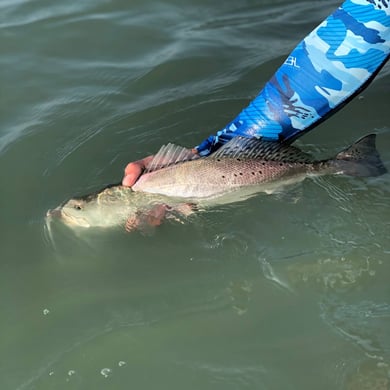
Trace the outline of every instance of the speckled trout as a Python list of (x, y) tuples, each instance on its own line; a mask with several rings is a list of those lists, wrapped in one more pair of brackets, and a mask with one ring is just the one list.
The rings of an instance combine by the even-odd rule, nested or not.
[(376, 135), (370, 134), (360, 139), (351, 146), (337, 154), (334, 158), (326, 160), (316, 160), (296, 147), (279, 143), (238, 137), (234, 138), (208, 157), (197, 158), (187, 149), (171, 144), (162, 147), (155, 156), (145, 171), (131, 188), (115, 185), (109, 186), (98, 192), (81, 197), (73, 198), (47, 213), (48, 217), (58, 217), (66, 224), (72, 227), (108, 227), (116, 225), (125, 225), (127, 230), (133, 230), (143, 225), (159, 225), (164, 218), (190, 215), (196, 208), (241, 200), (259, 192), (271, 193), (282, 186), (299, 181), (310, 175), (319, 175), (342, 174), (356, 176), (378, 176), (385, 173), (386, 169), (381, 161), (375, 145)]

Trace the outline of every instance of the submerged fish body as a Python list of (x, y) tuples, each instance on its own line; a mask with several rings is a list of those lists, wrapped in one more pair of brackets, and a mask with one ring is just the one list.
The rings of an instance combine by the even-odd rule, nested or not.
[(71, 199), (59, 207), (48, 212), (49, 217), (58, 217), (66, 224), (73, 227), (106, 227), (124, 224), (128, 230), (133, 230), (143, 224), (158, 225), (164, 217), (191, 214), (194, 204), (208, 206), (214, 204), (237, 201), (257, 192), (272, 192), (278, 187), (304, 179), (307, 175), (343, 174), (357, 176), (377, 176), (386, 172), (375, 146), (375, 133), (364, 137), (332, 159), (320, 161), (315, 160), (295, 147), (278, 143), (237, 137), (229, 142), (209, 157), (196, 158), (184, 148), (170, 144), (161, 148), (154, 158), (148, 169), (138, 180), (132, 188), (115, 185), (107, 187), (100, 191), (83, 197)]
[[(47, 218), (58, 218), (67, 225), (71, 227), (87, 228), (94, 227), (105, 228), (119, 225), (127, 226), (131, 231), (131, 223), (135, 223), (143, 215), (153, 217), (153, 210), (158, 210), (162, 204), (165, 211), (171, 211), (172, 207), (177, 203), (162, 196), (138, 192), (134, 192), (131, 188), (118, 184), (108, 186), (97, 192), (86, 196), (71, 198), (62, 205), (47, 212)], [(167, 206), (169, 202), (172, 206)]]

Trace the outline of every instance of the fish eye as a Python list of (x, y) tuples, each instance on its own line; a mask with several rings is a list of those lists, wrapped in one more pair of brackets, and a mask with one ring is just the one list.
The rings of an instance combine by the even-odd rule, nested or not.
[(74, 209), (78, 210), (82, 210), (82, 207), (79, 205), (74, 205)]

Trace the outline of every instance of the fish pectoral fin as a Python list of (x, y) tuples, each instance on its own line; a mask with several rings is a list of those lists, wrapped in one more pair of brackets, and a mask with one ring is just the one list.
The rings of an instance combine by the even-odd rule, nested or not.
[(172, 207), (166, 204), (157, 204), (147, 211), (141, 211), (129, 217), (126, 222), (125, 227), (127, 232), (139, 231), (144, 234), (150, 234), (152, 229), (162, 224), (164, 219), (170, 219), (184, 224), (184, 219), (198, 211), (197, 205), (193, 203), (182, 203)]
[(167, 208), (168, 206), (164, 204), (160, 204), (153, 206), (153, 208), (149, 211), (143, 215), (145, 222), (150, 226), (160, 226), (163, 220), (166, 215), (168, 209)]
[(186, 202), (188, 203), (183, 203), (176, 206), (171, 210), (173, 210), (177, 213), (185, 217), (187, 217), (193, 214), (197, 211), (199, 210), (197, 205), (194, 203)]
[(194, 203), (186, 202), (188, 203), (183, 203), (176, 205), (172, 207), (167, 206), (167, 210), (166, 219), (169, 219), (179, 223), (184, 224), (187, 218), (192, 215), (199, 210), (198, 206)]
[(136, 230), (140, 231), (144, 233), (149, 233), (151, 228), (156, 227), (162, 224), (164, 217), (165, 219), (166, 214), (169, 209), (167, 205), (163, 204), (156, 204), (151, 209), (145, 212), (139, 212), (134, 215), (130, 216), (126, 221), (125, 228), (127, 232), (131, 232)]

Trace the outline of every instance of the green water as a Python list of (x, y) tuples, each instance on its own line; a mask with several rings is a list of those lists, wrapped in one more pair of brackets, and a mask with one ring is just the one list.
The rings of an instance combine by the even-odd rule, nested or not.
[[(0, 389), (213, 389), (348, 389), (390, 389), (390, 218), (389, 201), (390, 175), (366, 179), (336, 177), (308, 180), (281, 195), (261, 195), (241, 203), (218, 207), (183, 224), (169, 222), (159, 227), (152, 235), (128, 234), (121, 230), (97, 231), (77, 236), (59, 225), (53, 230), (54, 244), (48, 239), (44, 218), (46, 211), (75, 194), (83, 194), (120, 179), (126, 162), (149, 155), (167, 141), (192, 146), (222, 127), (252, 99), (300, 39), (340, 3), (336, 1), (223, 1), (96, 1), (0, 0), (0, 207)], [(371, 86), (343, 110), (297, 142), (304, 149), (320, 157), (330, 156), (368, 132), (378, 132), (378, 148), (385, 164), (390, 170), (390, 137), (389, 116), (390, 66), (385, 67)]]

